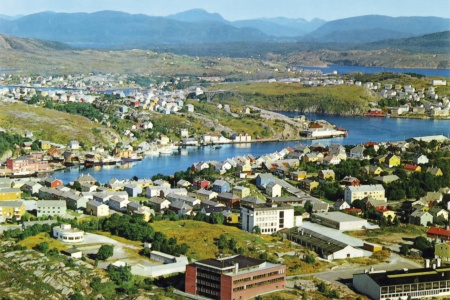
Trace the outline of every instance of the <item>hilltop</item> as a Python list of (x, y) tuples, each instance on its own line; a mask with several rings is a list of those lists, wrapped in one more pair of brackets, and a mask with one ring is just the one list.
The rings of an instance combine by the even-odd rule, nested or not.
[(88, 146), (95, 144), (110, 144), (112, 139), (116, 134), (111, 130), (83, 117), (40, 107), (18, 103), (14, 104), (8, 103), (0, 103), (0, 127), (6, 129), (10, 132), (23, 134), (27, 131), (31, 131), (36, 138), (62, 144), (67, 144), (70, 140), (75, 139), (82, 141)]

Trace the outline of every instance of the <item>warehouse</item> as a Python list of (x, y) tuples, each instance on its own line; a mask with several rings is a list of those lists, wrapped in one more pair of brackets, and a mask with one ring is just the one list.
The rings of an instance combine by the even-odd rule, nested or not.
[(328, 227), (337, 229), (342, 231), (357, 230), (368, 228), (368, 224), (367, 220), (360, 218), (347, 214), (340, 212), (327, 212), (325, 213), (316, 213), (312, 214), (311, 219), (312, 222), (320, 224)]
[(309, 248), (313, 250), (321, 257), (328, 260), (343, 259), (348, 258), (361, 257), (365, 256), (363, 250), (355, 248), (349, 245), (334, 239), (311, 230), (305, 228), (297, 227), (283, 232), (285, 237), (292, 241), (297, 243), (305, 247)]

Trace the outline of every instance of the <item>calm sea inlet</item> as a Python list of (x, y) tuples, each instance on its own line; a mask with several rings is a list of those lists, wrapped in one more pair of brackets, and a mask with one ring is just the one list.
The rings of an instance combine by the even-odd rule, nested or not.
[[(55, 177), (61, 179), (66, 183), (72, 181), (82, 173), (89, 173), (102, 183), (107, 183), (111, 178), (129, 179), (135, 176), (139, 178), (147, 178), (159, 173), (166, 175), (170, 175), (178, 171), (184, 171), (194, 163), (212, 160), (222, 161), (228, 158), (250, 154), (257, 156), (278, 151), (286, 147), (292, 147), (299, 143), (297, 140), (289, 142), (273, 142), (224, 145), (219, 149), (210, 146), (200, 147), (188, 147), (173, 155), (163, 156), (148, 156), (143, 161), (119, 166), (110, 166), (94, 168), (74, 167), (54, 173)], [(400, 141), (413, 137), (433, 135), (450, 135), (450, 120), (430, 120), (386, 118), (352, 117), (310, 114), (306, 116), (314, 120), (323, 119), (350, 131), (347, 137), (316, 140), (306, 140), (301, 142), (308, 145), (318, 142), (327, 145), (334, 143), (339, 143), (345, 145), (353, 145), (370, 141), (380, 142), (385, 141)], [(294, 113), (284, 113), (290, 116), (297, 115)]]

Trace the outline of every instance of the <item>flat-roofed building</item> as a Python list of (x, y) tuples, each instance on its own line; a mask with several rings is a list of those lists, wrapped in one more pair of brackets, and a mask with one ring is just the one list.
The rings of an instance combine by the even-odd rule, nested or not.
[(324, 213), (313, 213), (311, 217), (311, 221), (328, 227), (337, 229), (343, 231), (352, 230), (356, 230), (366, 228), (368, 224), (367, 220), (350, 215), (345, 213), (339, 212), (326, 212)]
[(399, 299), (405, 300), (410, 299), (439, 298), (446, 299), (450, 298), (450, 269), (446, 267), (440, 267), (440, 260), (437, 260), (436, 267), (432, 267), (413, 269), (405, 269), (389, 271), (370, 271), (353, 275), (353, 285), (356, 290), (376, 300)]
[(240, 211), (242, 223), (242, 230), (250, 232), (253, 232), (255, 227), (259, 227), (262, 234), (271, 234), (285, 228), (290, 228), (294, 226), (294, 207), (289, 205), (283, 204), (268, 203), (266, 204), (257, 204), (241, 206), (241, 211)]
[(269, 263), (263, 260), (239, 255), (229, 257), (218, 259), (210, 259), (200, 260), (186, 266), (185, 283), (185, 292), (191, 294), (206, 297), (212, 299), (228, 300), (237, 299), (249, 299), (261, 294), (284, 290), (286, 285), (286, 265)]

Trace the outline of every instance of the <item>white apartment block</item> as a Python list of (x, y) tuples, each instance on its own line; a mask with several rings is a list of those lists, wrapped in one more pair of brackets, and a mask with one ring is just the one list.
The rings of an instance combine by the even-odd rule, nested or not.
[(344, 199), (347, 203), (351, 204), (355, 200), (360, 200), (369, 197), (375, 200), (380, 200), (387, 201), (385, 195), (385, 191), (384, 187), (380, 184), (374, 185), (349, 186), (345, 189), (344, 194)]
[(269, 203), (271, 204), (263, 204), (245, 205), (241, 207), (242, 230), (252, 232), (257, 225), (261, 230), (261, 234), (271, 234), (285, 228), (290, 228), (294, 227), (294, 207), (287, 205)]
[(38, 201), (37, 202), (37, 217), (58, 216), (62, 216), (66, 215), (66, 211), (67, 209), (66, 205), (66, 201), (60, 200), (40, 200)]

